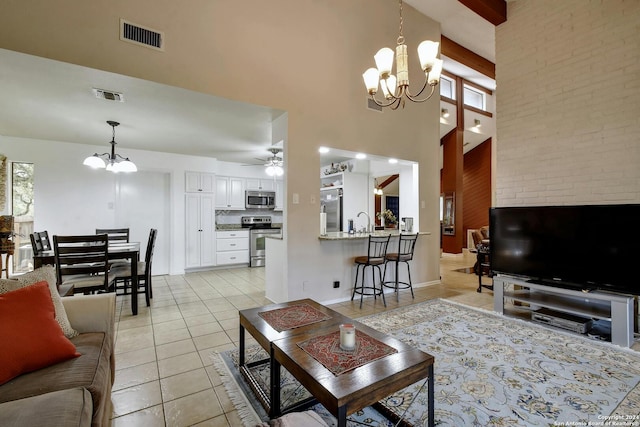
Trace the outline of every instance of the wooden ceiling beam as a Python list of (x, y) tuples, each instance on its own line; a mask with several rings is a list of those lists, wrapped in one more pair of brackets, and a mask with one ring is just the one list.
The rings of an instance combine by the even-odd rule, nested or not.
[(394, 181), (399, 178), (399, 174), (396, 174), (389, 176), (387, 179), (378, 186), (379, 188), (383, 189), (388, 185)]
[(443, 35), (441, 37), (441, 53), (449, 58), (469, 67), (495, 80), (495, 64), (479, 55), (464, 47)]
[(505, 0), (457, 0), (461, 3), (495, 26), (499, 25), (507, 20), (507, 5)]

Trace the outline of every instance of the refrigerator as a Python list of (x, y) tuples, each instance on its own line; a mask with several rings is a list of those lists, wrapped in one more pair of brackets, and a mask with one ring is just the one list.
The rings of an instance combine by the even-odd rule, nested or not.
[(343, 231), (342, 225), (343, 223), (343, 189), (321, 189), (321, 196), (320, 205), (324, 207), (327, 220), (327, 232), (336, 232)]

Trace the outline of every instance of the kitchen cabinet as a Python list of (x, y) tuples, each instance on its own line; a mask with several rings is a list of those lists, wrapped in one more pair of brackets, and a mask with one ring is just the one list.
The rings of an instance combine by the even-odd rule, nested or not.
[(217, 176), (216, 180), (215, 209), (236, 210), (245, 210), (245, 178)]
[(259, 190), (272, 191), (276, 191), (276, 180), (270, 179), (246, 178), (246, 190)]
[(186, 172), (185, 175), (186, 192), (191, 192), (214, 193), (214, 186), (215, 176), (213, 173), (199, 172)]
[(223, 265), (244, 264), (249, 264), (249, 230), (225, 230), (225, 231), (216, 231), (216, 264), (219, 266)]
[(186, 249), (185, 264), (185, 268), (193, 268), (211, 266), (215, 265), (215, 220), (214, 203), (215, 199), (213, 194), (204, 194), (186, 193), (186, 235), (185, 243)]
[(283, 180), (276, 180), (276, 187), (275, 189), (276, 193), (275, 204), (275, 208), (274, 210), (278, 211), (282, 211), (284, 207), (284, 199), (285, 201), (284, 192), (284, 184)]

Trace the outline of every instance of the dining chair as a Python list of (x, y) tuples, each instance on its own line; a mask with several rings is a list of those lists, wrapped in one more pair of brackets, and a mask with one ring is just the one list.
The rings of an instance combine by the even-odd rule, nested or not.
[(31, 246), (32, 244), (33, 255), (39, 255), (43, 252), (43, 248), (42, 243), (40, 236), (40, 232), (33, 232), (30, 236)]
[[(152, 263), (157, 233), (157, 229), (152, 228), (150, 231), (145, 256), (145, 260), (138, 262), (137, 268), (138, 276), (138, 285), (143, 287), (147, 306), (150, 306), (150, 299), (153, 298), (152, 281)], [(130, 284), (133, 278), (130, 266), (122, 266), (112, 268), (111, 272), (116, 276), (116, 282), (123, 282), (124, 294), (127, 294), (127, 288)]]
[[(130, 228), (96, 228), (96, 234), (107, 234), (109, 243), (129, 243), (130, 235)], [(110, 263), (111, 268), (129, 265), (130, 260), (111, 260)]]
[(65, 285), (73, 285), (75, 293), (94, 293), (98, 291), (108, 292), (113, 289), (115, 282), (115, 275), (109, 272), (108, 253), (108, 238), (106, 234), (98, 234), (100, 235), (53, 236), (57, 279), (58, 286)]
[(107, 234), (109, 242), (114, 243), (114, 242), (127, 243), (129, 242), (130, 234), (130, 228), (96, 228), (96, 234)]

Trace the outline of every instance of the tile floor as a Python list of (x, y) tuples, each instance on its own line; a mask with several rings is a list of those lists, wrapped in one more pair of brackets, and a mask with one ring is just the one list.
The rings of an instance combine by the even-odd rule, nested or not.
[[(132, 316), (128, 297), (117, 297), (116, 376), (112, 394), (113, 412), (112, 426), (168, 426), (172, 427), (193, 426), (238, 426), (242, 425), (212, 364), (214, 353), (236, 347), (238, 339), (238, 310), (269, 304), (264, 297), (264, 269), (239, 268), (192, 273), (181, 276), (158, 276), (153, 279), (154, 296), (151, 308), (141, 304), (138, 316)], [(399, 303), (393, 298), (387, 298), (387, 310), (435, 298), (445, 298), (469, 305), (488, 309), (492, 308), (492, 292), (486, 290), (481, 294), (476, 293), (477, 276), (453, 270), (473, 266), (474, 255), (444, 255), (441, 259), (442, 284), (416, 288), (414, 301), (408, 291), (402, 292)], [(379, 299), (366, 298), (361, 310), (358, 301), (335, 304), (332, 308), (350, 317), (357, 317), (386, 310)]]

